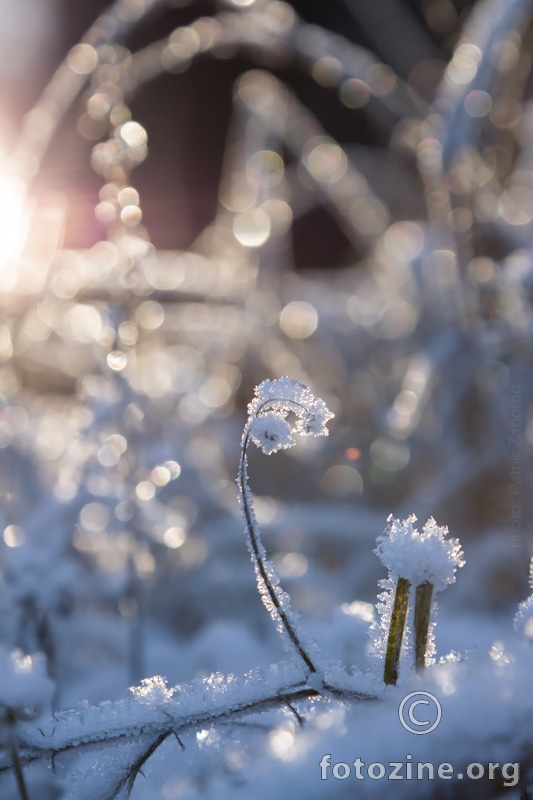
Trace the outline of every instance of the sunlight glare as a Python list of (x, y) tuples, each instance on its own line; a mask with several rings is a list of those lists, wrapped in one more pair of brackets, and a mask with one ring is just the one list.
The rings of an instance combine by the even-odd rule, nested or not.
[(26, 186), (23, 180), (0, 171), (0, 286), (2, 291), (9, 291), (15, 288), (17, 281), (17, 259), (23, 247), (27, 231), (27, 213), (25, 207), (25, 194)]

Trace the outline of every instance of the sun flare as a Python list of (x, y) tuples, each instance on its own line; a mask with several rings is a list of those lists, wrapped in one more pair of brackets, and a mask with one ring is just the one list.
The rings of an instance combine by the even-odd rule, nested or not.
[(17, 283), (18, 261), (27, 235), (29, 218), (26, 202), (26, 186), (22, 179), (8, 174), (4, 171), (0, 171), (0, 291), (5, 292), (14, 289)]

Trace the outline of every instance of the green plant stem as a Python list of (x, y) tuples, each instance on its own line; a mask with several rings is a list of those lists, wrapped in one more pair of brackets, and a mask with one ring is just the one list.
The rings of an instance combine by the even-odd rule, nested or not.
[(408, 605), (408, 601), (410, 582), (404, 578), (399, 578), (397, 584), (393, 608), (391, 617), (384, 672), (384, 682), (389, 685), (397, 683), (399, 662), (403, 635)]
[(415, 664), (417, 671), (423, 671), (425, 667), (431, 608), (434, 585), (427, 581), (418, 586), (416, 590), (414, 616), (415, 638)]

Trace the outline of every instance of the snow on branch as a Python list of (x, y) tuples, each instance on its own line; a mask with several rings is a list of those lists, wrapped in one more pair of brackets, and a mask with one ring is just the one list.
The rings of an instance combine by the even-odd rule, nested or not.
[[(238, 720), (244, 716), (286, 706), (287, 701), (291, 703), (320, 697), (316, 688), (301, 679), (301, 670), (294, 664), (272, 665), (267, 671), (255, 669), (240, 678), (231, 674), (226, 676), (216, 673), (188, 684), (169, 688), (164, 678), (157, 676), (142, 681), (140, 686), (130, 689), (130, 696), (125, 700), (56, 713), (34, 725), (21, 725), (19, 731), (20, 759), (22, 763), (52, 756), (88, 745), (117, 742), (131, 738), (167, 732), (175, 733), (202, 725)], [(366, 684), (362, 680), (360, 688), (354, 679), (350, 679), (349, 685), (336, 687), (338, 675), (334, 672), (325, 675), (329, 681), (327, 702), (334, 696), (347, 701), (375, 699), (366, 689)], [(12, 766), (7, 755), (0, 767), (0, 772)]]

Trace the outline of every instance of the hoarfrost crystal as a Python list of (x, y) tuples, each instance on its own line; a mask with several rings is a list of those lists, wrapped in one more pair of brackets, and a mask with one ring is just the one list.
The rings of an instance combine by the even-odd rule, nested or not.
[(417, 517), (412, 515), (406, 520), (393, 519), (392, 514), (388, 519), (388, 527), (383, 535), (377, 539), (378, 546), (375, 551), (383, 563), (394, 577), (403, 577), (415, 586), (427, 581), (433, 584), (435, 593), (441, 591), (454, 582), (457, 568), (464, 566), (463, 553), (458, 539), (447, 538), (448, 528), (439, 527), (434, 519), (430, 517), (420, 533), (414, 526)]
[(253, 418), (250, 424), (250, 439), (266, 454), (270, 454), (282, 449), (290, 448), (296, 443), (289, 424), (281, 415), (279, 412), (268, 412), (257, 417)]
[[(292, 432), (302, 435), (310, 435), (315, 436), (328, 435), (327, 422), (334, 416), (321, 398), (315, 398), (306, 385), (284, 376), (275, 380), (265, 380), (255, 388), (255, 396), (248, 407), (249, 416), (245, 436), (249, 430), (253, 442), (266, 453), (270, 453), (293, 446), (295, 442)], [(269, 431), (277, 437), (274, 441), (269, 437), (265, 437), (262, 426), (257, 420), (263, 420)], [(292, 429), (286, 420), (287, 415), (291, 412), (297, 417)], [(278, 420), (277, 427), (274, 419)], [(275, 446), (268, 443), (272, 442)]]

